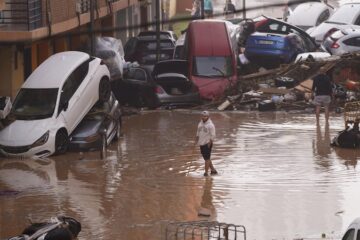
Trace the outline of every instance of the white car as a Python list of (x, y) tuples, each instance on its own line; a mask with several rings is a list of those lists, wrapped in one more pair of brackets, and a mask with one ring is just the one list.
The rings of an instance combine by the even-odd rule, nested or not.
[(328, 5), (321, 2), (307, 2), (301, 4), (297, 6), (294, 10), (289, 16), (287, 20), (288, 24), (294, 25), (304, 30), (317, 26), (323, 22), (328, 19), (333, 12), (333, 9)]
[(360, 3), (346, 3), (338, 8), (330, 17), (330, 18), (316, 27), (308, 29), (307, 31), (311, 37), (315, 38), (315, 41), (320, 44), (332, 33), (337, 30), (339, 30), (351, 27), (357, 27), (354, 25), (360, 25)]
[(14, 121), (0, 131), (0, 154), (7, 156), (38, 157), (45, 157), (55, 153), (60, 154), (66, 152), (69, 142), (69, 136), (84, 117), (97, 101), (107, 101), (110, 96), (111, 91), (109, 79), (110, 75), (108, 68), (103, 64), (99, 58), (94, 58), (85, 53), (81, 52), (70, 51), (56, 54), (50, 57), (37, 68), (28, 78), (22, 86), (15, 98), (9, 118)]
[(333, 55), (337, 55), (339, 56), (347, 53), (360, 52), (360, 29), (354, 29), (350, 28), (350, 29), (339, 30), (335, 32), (325, 39), (321, 46), (323, 50), (327, 51)]

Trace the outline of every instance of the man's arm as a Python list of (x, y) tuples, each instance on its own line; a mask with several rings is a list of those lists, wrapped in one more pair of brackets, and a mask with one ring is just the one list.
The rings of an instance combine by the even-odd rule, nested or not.
[(213, 125), (211, 125), (209, 131), (210, 129), (210, 138), (209, 147), (212, 143), (213, 145), (213, 142), (215, 138), (216, 135), (215, 130), (215, 126)]

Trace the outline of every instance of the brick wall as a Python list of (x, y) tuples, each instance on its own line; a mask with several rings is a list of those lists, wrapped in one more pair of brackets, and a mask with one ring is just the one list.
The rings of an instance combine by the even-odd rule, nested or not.
[(76, 17), (76, 0), (63, 0), (61, 1), (50, 1), (51, 13), (51, 19), (53, 24), (56, 23), (60, 22)]

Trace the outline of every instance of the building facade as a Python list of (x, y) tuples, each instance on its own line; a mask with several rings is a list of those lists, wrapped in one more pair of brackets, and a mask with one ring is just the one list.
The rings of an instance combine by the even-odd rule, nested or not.
[[(13, 98), (25, 80), (35, 68), (51, 55), (58, 52), (70, 50), (76, 50), (85, 51), (89, 49), (89, 45), (90, 37), (89, 33), (90, 27), (90, 0), (0, 0), (0, 96), (10, 96)], [(147, 16), (141, 18), (140, 13), (148, 14), (148, 11), (141, 10), (143, 0), (94, 0), (94, 29), (101, 30), (96, 32), (97, 36), (102, 35), (120, 38), (124, 44), (127, 38), (135, 35), (140, 29), (127, 27), (139, 25), (142, 18), (147, 20)], [(111, 28), (120, 29), (114, 32)], [(101, 29), (107, 29), (102, 33)], [(148, 5), (144, 5), (146, 9)]]

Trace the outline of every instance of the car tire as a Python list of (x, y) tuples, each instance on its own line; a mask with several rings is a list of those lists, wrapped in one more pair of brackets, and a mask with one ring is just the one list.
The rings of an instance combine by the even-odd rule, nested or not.
[(66, 131), (62, 130), (61, 130), (57, 132), (55, 139), (55, 154), (58, 155), (66, 153), (66, 152), (68, 149), (69, 143), (69, 139), (67, 134)]
[(101, 137), (100, 155), (101, 160), (102, 159), (106, 158), (107, 146), (107, 141), (106, 134), (103, 134)]
[(121, 121), (119, 118), (118, 121), (116, 123), (116, 133), (114, 137), (114, 140), (119, 140), (121, 136)]
[(102, 78), (99, 85), (99, 101), (102, 102), (107, 102), (109, 100), (111, 93), (111, 85), (108, 79), (106, 78)]

